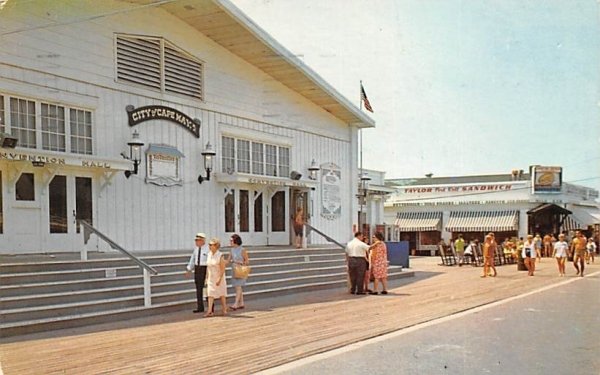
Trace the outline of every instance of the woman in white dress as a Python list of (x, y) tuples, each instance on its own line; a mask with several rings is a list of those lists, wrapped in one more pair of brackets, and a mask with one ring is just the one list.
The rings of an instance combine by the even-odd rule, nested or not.
[(227, 307), (226, 303), (227, 287), (225, 273), (225, 267), (227, 262), (223, 255), (219, 250), (220, 246), (220, 240), (217, 238), (213, 238), (209, 243), (209, 251), (207, 259), (207, 284), (208, 306), (208, 312), (203, 316), (210, 317), (214, 315), (213, 310), (215, 298), (220, 298), (223, 314), (223, 315), (227, 315)]

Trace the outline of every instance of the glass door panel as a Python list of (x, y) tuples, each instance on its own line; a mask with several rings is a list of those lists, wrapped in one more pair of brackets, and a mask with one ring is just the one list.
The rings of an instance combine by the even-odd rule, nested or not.
[(67, 177), (58, 175), (51, 180), (48, 188), (49, 192), (48, 196), (49, 202), (49, 233), (68, 233), (67, 200)]

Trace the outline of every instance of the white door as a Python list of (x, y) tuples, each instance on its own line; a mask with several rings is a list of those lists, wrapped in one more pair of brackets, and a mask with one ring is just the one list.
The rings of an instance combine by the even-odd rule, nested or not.
[(36, 252), (40, 251), (42, 245), (41, 234), (42, 198), (40, 193), (39, 182), (40, 176), (32, 171), (28, 172), (19, 173), (15, 180), (6, 179), (6, 194), (3, 198), (3, 202), (5, 215), (3, 218), (3, 237), (7, 240), (2, 242), (1, 251), (11, 253), (19, 253)]

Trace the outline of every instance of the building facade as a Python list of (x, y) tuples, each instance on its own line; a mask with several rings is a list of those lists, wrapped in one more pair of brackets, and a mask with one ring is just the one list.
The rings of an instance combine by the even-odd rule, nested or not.
[(594, 235), (597, 239), (600, 222), (600, 213), (597, 190), (562, 182), (562, 167), (531, 166), (528, 174), (518, 170), (508, 174), (449, 177), (437, 177), (387, 180), (388, 184), (397, 190), (385, 204), (386, 222), (394, 223), (391, 228), (394, 239), (409, 241), (409, 248), (420, 254), (434, 254), (440, 241), (455, 239), (460, 232), (468, 240), (476, 238), (482, 241), (485, 233), (492, 231), (501, 241), (508, 237), (524, 237), (528, 234), (555, 234), (576, 229), (585, 230), (587, 235)]
[[(190, 248), (194, 233), (201, 231), (222, 238), (239, 232), (247, 245), (284, 245), (292, 242), (291, 216), (301, 206), (309, 223), (335, 239), (346, 240), (356, 222), (357, 130), (376, 125), (365, 114), (269, 36), (228, 1), (160, 2), (110, 0), (91, 4), (76, 1), (54, 2), (6, 2), (1, 7), (0, 80), (0, 247), (2, 253), (77, 251), (83, 245), (78, 222), (83, 219), (128, 250), (162, 250)], [(90, 249), (108, 246), (92, 238)], [(312, 234), (311, 242), (326, 242)]]

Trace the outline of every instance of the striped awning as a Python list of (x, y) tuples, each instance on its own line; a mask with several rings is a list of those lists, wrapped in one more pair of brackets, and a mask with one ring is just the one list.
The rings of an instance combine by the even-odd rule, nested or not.
[(441, 231), (441, 224), (442, 212), (399, 212), (395, 221), (395, 225), (399, 228), (400, 232), (427, 231)]
[(567, 231), (568, 232), (573, 231), (579, 229), (587, 229), (587, 225), (583, 224), (574, 217), (570, 215), (565, 218), (561, 227), (561, 232)]
[(519, 213), (515, 210), (510, 211), (469, 211), (451, 212), (448, 222), (446, 226), (446, 231), (455, 232), (502, 231), (518, 231), (519, 227)]

